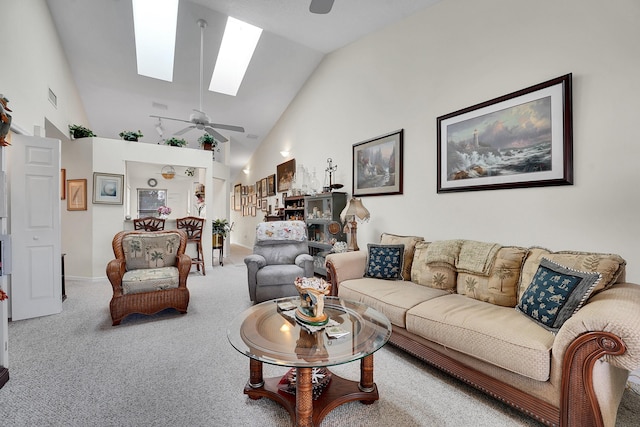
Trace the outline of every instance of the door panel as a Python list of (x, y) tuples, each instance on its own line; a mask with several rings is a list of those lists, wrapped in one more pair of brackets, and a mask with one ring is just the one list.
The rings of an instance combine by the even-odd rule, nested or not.
[(11, 310), (11, 319), (17, 320), (59, 313), (62, 309), (61, 289), (60, 180), (60, 140), (15, 135), (10, 157), (11, 204), (12, 265), (11, 286), (12, 301)]

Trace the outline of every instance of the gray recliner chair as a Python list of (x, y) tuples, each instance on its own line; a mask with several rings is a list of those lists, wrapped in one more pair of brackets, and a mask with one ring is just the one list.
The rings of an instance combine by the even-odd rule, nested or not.
[(294, 282), (297, 277), (314, 277), (313, 258), (308, 252), (307, 233), (306, 224), (302, 221), (277, 221), (259, 223), (256, 227), (256, 237), (252, 255), (247, 256), (244, 261), (247, 266), (248, 276), (248, 288), (251, 301), (257, 303), (276, 298), (298, 295)]

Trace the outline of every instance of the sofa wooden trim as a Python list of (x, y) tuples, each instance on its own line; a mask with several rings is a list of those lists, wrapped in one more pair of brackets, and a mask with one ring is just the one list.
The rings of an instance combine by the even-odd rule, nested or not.
[[(167, 308), (173, 308), (183, 314), (187, 312), (190, 295), (186, 285), (189, 272), (191, 268), (191, 258), (185, 253), (187, 234), (182, 230), (167, 230), (154, 232), (138, 231), (121, 231), (114, 236), (112, 243), (115, 258), (108, 263), (106, 273), (113, 289), (113, 296), (110, 302), (110, 310), (113, 326), (119, 325), (126, 315), (136, 313), (148, 315), (157, 313)], [(173, 234), (178, 233), (180, 237), (180, 242), (176, 257), (176, 264), (179, 274), (179, 284), (177, 288), (124, 295), (122, 289), (122, 279), (126, 270), (126, 264), (122, 247), (122, 240), (126, 235), (147, 233), (162, 234)]]
[[(561, 407), (558, 408), (542, 400), (466, 365), (450, 357), (422, 344), (411, 338), (411, 333), (404, 331), (400, 332), (400, 328), (393, 327), (390, 343), (423, 361), (497, 399), (549, 426), (570, 427), (596, 427), (605, 426), (593, 386), (593, 368), (596, 361), (606, 355), (620, 355), (626, 353), (626, 346), (620, 337), (607, 332), (591, 332), (580, 335), (572, 342), (564, 356), (563, 363), (561, 398)], [(327, 259), (327, 279), (332, 285), (332, 293), (338, 294), (338, 281), (333, 279), (337, 277), (335, 265)]]

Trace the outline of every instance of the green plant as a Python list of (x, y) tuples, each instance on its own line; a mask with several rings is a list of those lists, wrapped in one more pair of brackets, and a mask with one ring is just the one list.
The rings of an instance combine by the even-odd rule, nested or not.
[(215, 235), (220, 235), (224, 237), (226, 237), (228, 232), (232, 230), (227, 219), (217, 219), (212, 222), (212, 234)]
[(213, 148), (217, 147), (218, 143), (213, 136), (208, 133), (204, 133), (203, 135), (198, 138), (198, 143), (199, 141), (200, 145), (211, 144), (212, 148)]
[(69, 130), (72, 138), (75, 138), (94, 137), (96, 136), (91, 130), (81, 125), (77, 125), (73, 124), (75, 125), (69, 125)]
[(138, 141), (139, 138), (143, 137), (143, 135), (139, 129), (137, 132), (133, 131), (123, 131), (118, 135), (126, 141)]
[(173, 137), (165, 141), (166, 146), (167, 145), (179, 147), (183, 147), (187, 145), (187, 144), (186, 140), (179, 138)]

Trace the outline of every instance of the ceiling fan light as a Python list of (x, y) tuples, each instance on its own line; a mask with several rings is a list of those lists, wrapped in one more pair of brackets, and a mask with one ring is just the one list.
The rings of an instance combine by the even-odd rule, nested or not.
[(167, 81), (172, 81), (173, 73), (178, 7), (179, 0), (132, 0), (137, 64), (138, 74)]
[(211, 80), (209, 90), (233, 96), (237, 94), (262, 32), (262, 29), (229, 16)]

